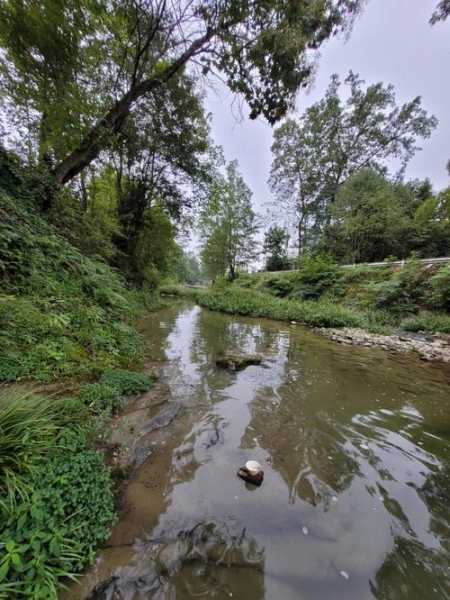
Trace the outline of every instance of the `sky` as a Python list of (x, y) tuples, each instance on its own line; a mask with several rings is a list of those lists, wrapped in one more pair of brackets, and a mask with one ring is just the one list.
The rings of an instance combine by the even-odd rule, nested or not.
[[(436, 191), (450, 185), (450, 179), (445, 166), (450, 157), (450, 20), (431, 26), (429, 20), (438, 0), (368, 0), (366, 7), (356, 22), (348, 41), (343, 37), (335, 38), (322, 46), (321, 56), (313, 86), (306, 95), (303, 91), (297, 99), (295, 114), (301, 114), (306, 107), (320, 99), (326, 90), (331, 74), (338, 73), (343, 80), (350, 70), (356, 72), (369, 84), (381, 81), (394, 84), (398, 103), (402, 103), (421, 95), (423, 107), (438, 118), (439, 124), (430, 138), (420, 142), (422, 150), (415, 155), (406, 172), (406, 179), (429, 177)], [(252, 122), (245, 116), (240, 118), (231, 93), (222, 85), (213, 90), (207, 90), (206, 109), (212, 114), (212, 136), (215, 143), (223, 146), (227, 160), (238, 159), (241, 172), (252, 191), (254, 208), (262, 215), (272, 196), (267, 184), (271, 162), (272, 129), (262, 118)]]

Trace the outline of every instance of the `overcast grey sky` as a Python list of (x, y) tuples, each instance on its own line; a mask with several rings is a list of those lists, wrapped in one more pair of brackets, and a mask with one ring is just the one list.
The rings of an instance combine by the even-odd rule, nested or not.
[[(422, 96), (423, 107), (439, 119), (439, 124), (430, 139), (423, 141), (422, 148), (411, 161), (406, 174), (407, 178), (430, 178), (437, 190), (450, 184), (445, 164), (450, 157), (450, 17), (446, 22), (431, 26), (428, 21), (438, 0), (369, 0), (362, 15), (358, 19), (348, 41), (335, 38), (322, 47), (320, 61), (313, 87), (307, 95), (303, 93), (298, 97), (296, 112), (301, 113), (305, 107), (321, 98), (328, 84), (330, 75), (336, 72), (343, 79), (350, 69), (359, 74), (369, 83), (381, 81), (394, 84), (398, 102), (406, 102), (418, 95)], [(223, 146), (227, 160), (238, 159), (241, 171), (254, 194), (253, 200), (255, 208), (262, 213), (264, 204), (270, 200), (271, 196), (267, 183), (271, 161), (272, 130), (264, 120), (251, 121), (246, 118), (240, 122), (236, 119), (236, 111), (232, 105), (232, 96), (223, 86), (216, 92), (208, 91), (206, 107), (212, 114), (212, 133), (214, 142)]]

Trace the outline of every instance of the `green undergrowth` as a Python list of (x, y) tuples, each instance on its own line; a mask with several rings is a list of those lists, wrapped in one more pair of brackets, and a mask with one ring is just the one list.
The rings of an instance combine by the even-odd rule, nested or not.
[(40, 397), (24, 391), (3, 390), (0, 398), (0, 598), (56, 599), (58, 585), (63, 580), (72, 577), (94, 561), (96, 547), (106, 540), (115, 517), (113, 487), (109, 468), (105, 466), (103, 456), (94, 446), (94, 424), (87, 408), (77, 399)]
[[(450, 329), (450, 265), (437, 266), (426, 266), (413, 259), (407, 262), (403, 268), (395, 270), (387, 266), (374, 268), (363, 265), (347, 268), (340, 267), (325, 257), (307, 257), (303, 261), (299, 270), (290, 272), (243, 274), (228, 288), (217, 286), (211, 290), (213, 298), (201, 300), (206, 305), (224, 306), (226, 312), (239, 312), (257, 315), (260, 310), (262, 316), (282, 315), (276, 318), (298, 320), (308, 324), (316, 324), (319, 320), (321, 326), (359, 326), (374, 332), (388, 331), (392, 328), (435, 333), (448, 333)], [(295, 310), (304, 317), (284, 317), (283, 314), (294, 314)], [(282, 305), (272, 302), (272, 298), (281, 301)], [(343, 318), (334, 318), (335, 310)], [(245, 312), (245, 303), (249, 305), (249, 313)], [(226, 293), (223, 301), (219, 298), (222, 293)], [(340, 321), (343, 325), (329, 325)], [(234, 294), (229, 294), (228, 289), (235, 290)], [(308, 302), (314, 301), (315, 309)], [(253, 293), (255, 301), (250, 300)]]
[(134, 395), (145, 392), (152, 386), (153, 380), (151, 376), (142, 373), (138, 373), (125, 370), (112, 370), (110, 369), (105, 371), (97, 382), (83, 384), (80, 388), (79, 397), (83, 404), (87, 406), (96, 414), (111, 414), (118, 411), (123, 407), (124, 399), (128, 396)]
[(175, 297), (191, 299), (195, 299), (198, 293), (204, 290), (203, 286), (191, 287), (184, 286), (180, 284), (174, 283), (167, 283), (159, 286), (159, 293), (163, 296)]
[(347, 308), (328, 301), (299, 301), (275, 298), (269, 295), (231, 286), (223, 289), (198, 294), (198, 302), (209, 309), (228, 313), (264, 317), (287, 321), (298, 321), (312, 326), (335, 327), (364, 327), (366, 323), (365, 317)]
[(68, 375), (82, 377), (113, 366), (126, 368), (139, 365), (143, 355), (143, 341), (133, 324), (143, 306), (142, 295), (127, 288), (120, 274), (100, 260), (95, 260), (85, 256), (59, 235), (49, 223), (25, 201), (11, 196), (0, 190), (0, 279), (2, 284), (0, 294), (0, 380), (15, 381), (30, 377), (45, 383)]
[(122, 407), (127, 397), (147, 391), (152, 386), (153, 378), (147, 375), (122, 369), (106, 369), (96, 382), (82, 384), (76, 397), (66, 398), (39, 396), (25, 390), (9, 388), (0, 392), (0, 598), (27, 598), (35, 600), (55, 600), (61, 584), (74, 577), (94, 561), (97, 547), (107, 539), (115, 518), (114, 495), (114, 484), (109, 467), (105, 466), (104, 455), (96, 447), (105, 434), (105, 419)]

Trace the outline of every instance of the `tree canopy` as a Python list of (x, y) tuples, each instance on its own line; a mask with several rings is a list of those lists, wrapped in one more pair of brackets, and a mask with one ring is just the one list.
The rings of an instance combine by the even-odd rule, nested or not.
[(417, 141), (430, 135), (437, 122), (436, 118), (428, 115), (421, 105), (421, 98), (417, 97), (401, 106), (397, 104), (393, 86), (381, 83), (365, 86), (364, 81), (356, 74), (351, 72), (344, 82), (348, 96), (346, 100), (342, 99), (342, 83), (337, 75), (333, 75), (324, 98), (309, 107), (299, 119), (289, 119), (274, 131), (273, 160), (270, 178), (270, 184), (279, 202), (287, 205), (296, 216), (299, 252), (318, 239), (319, 234), (330, 221), (330, 210), (340, 186), (353, 174), (364, 168), (386, 171), (388, 162), (395, 158), (400, 175), (417, 149)]
[(2, 89), (10, 106), (18, 108), (30, 118), (30, 142), (53, 157), (52, 170), (58, 183), (65, 184), (80, 173), (107, 148), (115, 134), (121, 131), (130, 113), (140, 109), (143, 99), (151, 96), (189, 65), (205, 75), (209, 73), (221, 74), (232, 91), (242, 96), (249, 105), (251, 119), (263, 114), (271, 124), (281, 118), (292, 105), (297, 90), (309, 83), (313, 69), (314, 55), (324, 40), (349, 26), (360, 5), (360, 0), (325, 0), (321, 2), (270, 0), (243, 2), (236, 0), (201, 0), (168, 2), (164, 0), (72, 0), (68, 2), (46, 0), (37, 7), (33, 0), (4, 0), (0, 12), (0, 29)]

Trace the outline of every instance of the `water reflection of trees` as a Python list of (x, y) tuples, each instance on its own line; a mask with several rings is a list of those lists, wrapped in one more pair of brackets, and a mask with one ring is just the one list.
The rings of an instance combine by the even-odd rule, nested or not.
[(380, 600), (400, 599), (409, 600), (441, 600), (449, 598), (448, 581), (448, 554), (428, 548), (416, 540), (398, 536), (394, 540), (394, 548), (387, 556), (375, 576), (370, 582), (370, 587), (374, 597)]

